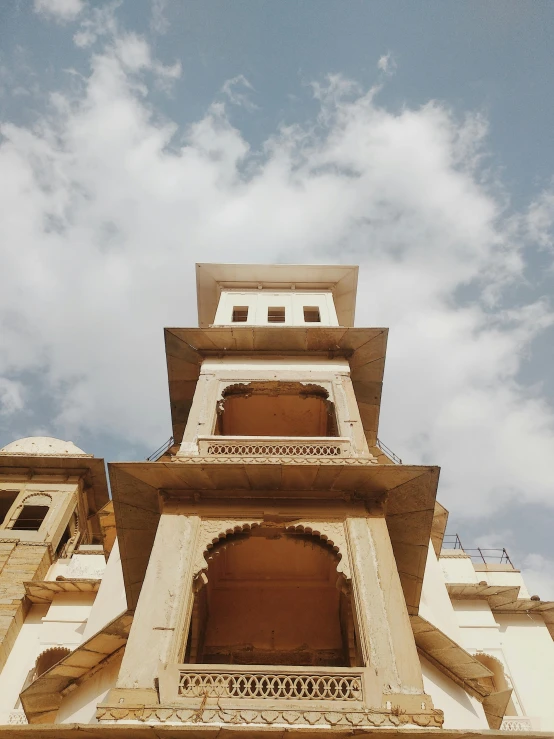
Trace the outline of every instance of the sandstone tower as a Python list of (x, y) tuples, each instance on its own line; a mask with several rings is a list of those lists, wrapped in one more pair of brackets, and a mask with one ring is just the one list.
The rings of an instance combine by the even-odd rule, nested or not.
[[(4, 670), (0, 673), (0, 707), (5, 723), (24, 723), (17, 736), (54, 736), (52, 724), (66, 724), (63, 737), (134, 737), (280, 733), (431, 737), (552, 736), (554, 716), (548, 697), (554, 686), (548, 665), (554, 660), (554, 603), (530, 595), (504, 550), (498, 563), (478, 560), (455, 539), (450, 549), (445, 538), (447, 511), (436, 501), (439, 467), (405, 464), (383, 451), (377, 436), (387, 337), (385, 328), (353, 328), (358, 267), (198, 264), (197, 269), (199, 328), (169, 328), (165, 332), (173, 436), (163, 449), (144, 462), (116, 462), (109, 464), (112, 500), (108, 501), (102, 463), (64, 442), (24, 440), (1, 450), (6, 508), (0, 554), (15, 558), (0, 570)], [(108, 559), (105, 571), (97, 572), (91, 562), (100, 553)], [(525, 656), (539, 648), (541, 662)]]

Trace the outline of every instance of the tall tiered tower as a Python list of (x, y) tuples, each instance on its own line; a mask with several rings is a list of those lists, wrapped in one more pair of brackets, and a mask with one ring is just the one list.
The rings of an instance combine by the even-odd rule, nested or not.
[(425, 692), (410, 616), (417, 616), (437, 489), (438, 467), (395, 465), (377, 448), (377, 431), (387, 335), (383, 328), (353, 328), (358, 268), (345, 266), (267, 266), (198, 264), (197, 269), (199, 328), (165, 329), (174, 445), (155, 462), (110, 464), (115, 512), (128, 605), (136, 611), (117, 683), (99, 709), (99, 720), (146, 720), (152, 715), (185, 725), (279, 726), (442, 726), (442, 715)]

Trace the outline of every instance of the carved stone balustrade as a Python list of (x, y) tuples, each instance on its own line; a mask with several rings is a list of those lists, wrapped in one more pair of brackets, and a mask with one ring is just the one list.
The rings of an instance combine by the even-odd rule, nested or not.
[(351, 457), (351, 443), (349, 438), (343, 437), (265, 437), (243, 436), (200, 436), (197, 441), (200, 456), (218, 457), (263, 458), (271, 457), (286, 458), (304, 458), (309, 457), (342, 458)]
[(443, 721), (443, 713), (421, 702), (421, 696), (382, 695), (374, 669), (369, 668), (349, 667), (279, 666), (211, 664), (168, 665), (161, 673), (159, 679), (160, 705), (143, 707), (105, 706), (99, 707), (98, 720), (104, 722), (133, 719), (174, 723), (251, 725), (348, 726), (397, 726), (406, 724), (439, 728)]
[(529, 717), (519, 716), (505, 716), (499, 730), (517, 732), (532, 731), (534, 729), (539, 729), (537, 719), (533, 719)]

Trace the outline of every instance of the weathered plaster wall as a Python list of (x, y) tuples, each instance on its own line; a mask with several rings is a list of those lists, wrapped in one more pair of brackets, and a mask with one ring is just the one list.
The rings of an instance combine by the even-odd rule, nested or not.
[(461, 636), (451, 600), (447, 591), (443, 573), (431, 542), (430, 541), (428, 552), (422, 590), (419, 613), (424, 618), (442, 631), (455, 641), (461, 644)]
[(444, 729), (490, 729), (481, 704), (475, 699), (422, 657), (421, 662), (425, 692), (432, 697), (434, 706), (444, 711)]
[(58, 712), (56, 723), (97, 723), (96, 716), (97, 705), (102, 702), (110, 688), (114, 687), (116, 682), (122, 657), (121, 654), (109, 662), (105, 667), (94, 674), (65, 697)]
[(30, 670), (34, 665), (36, 658), (41, 651), (40, 642), (40, 635), (42, 627), (42, 619), (48, 611), (48, 606), (32, 606), (24, 622), (0, 676), (0, 724), (8, 724), (10, 712), (16, 708), (20, 692)]
[(478, 583), (480, 579), (485, 579), (477, 577), (471, 558), (461, 550), (442, 550), (440, 555), (439, 562), (442, 571), (446, 582), (455, 583)]
[(525, 715), (534, 718), (540, 718), (540, 723), (534, 727), (546, 731), (554, 731), (554, 642), (545, 627), (541, 615), (502, 615), (496, 614), (496, 620), (499, 626), (499, 631), (502, 648), (510, 671), (513, 683)]
[(118, 542), (116, 539), (108, 560), (96, 598), (83, 634), (83, 641), (87, 640), (115, 618), (127, 609), (127, 605), (121, 565), (121, 560)]
[(71, 579), (101, 579), (106, 568), (106, 562), (103, 554), (88, 554), (84, 555), (77, 552), (70, 559), (60, 559), (52, 564), (44, 580), (56, 580), (58, 576)]

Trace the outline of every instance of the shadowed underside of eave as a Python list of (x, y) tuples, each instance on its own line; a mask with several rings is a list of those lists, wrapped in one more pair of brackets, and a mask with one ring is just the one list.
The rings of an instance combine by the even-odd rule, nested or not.
[(160, 516), (159, 490), (190, 504), (211, 502), (225, 504), (241, 501), (251, 506), (293, 506), (301, 502), (308, 505), (351, 500), (375, 502), (386, 498), (386, 518), (408, 609), (413, 614), (418, 612), (421, 589), (434, 511), (439, 472), (437, 467), (318, 463), (306, 464), (221, 463), (221, 459), (212, 463), (161, 462), (151, 463), (113, 463), (109, 465), (115, 512), (127, 598), (129, 608), (136, 607)]
[(213, 356), (254, 355), (258, 357), (281, 355), (286, 356), (305, 355), (347, 358), (350, 364), (353, 385), (365, 434), (370, 446), (376, 445), (388, 330), (382, 328), (296, 327), (235, 326), (210, 328), (165, 328), (165, 341), (173, 435), (177, 444), (181, 442), (199, 375), (201, 362), (207, 357)]
[(4, 453), (0, 455), (0, 474), (4, 476), (11, 476), (16, 478), (28, 476), (38, 477), (57, 476), (66, 477), (70, 475), (81, 477), (84, 481), (89, 509), (89, 513), (94, 514), (109, 501), (109, 497), (104, 460), (87, 455), (72, 456), (68, 455), (61, 456), (47, 455), (8, 454)]

